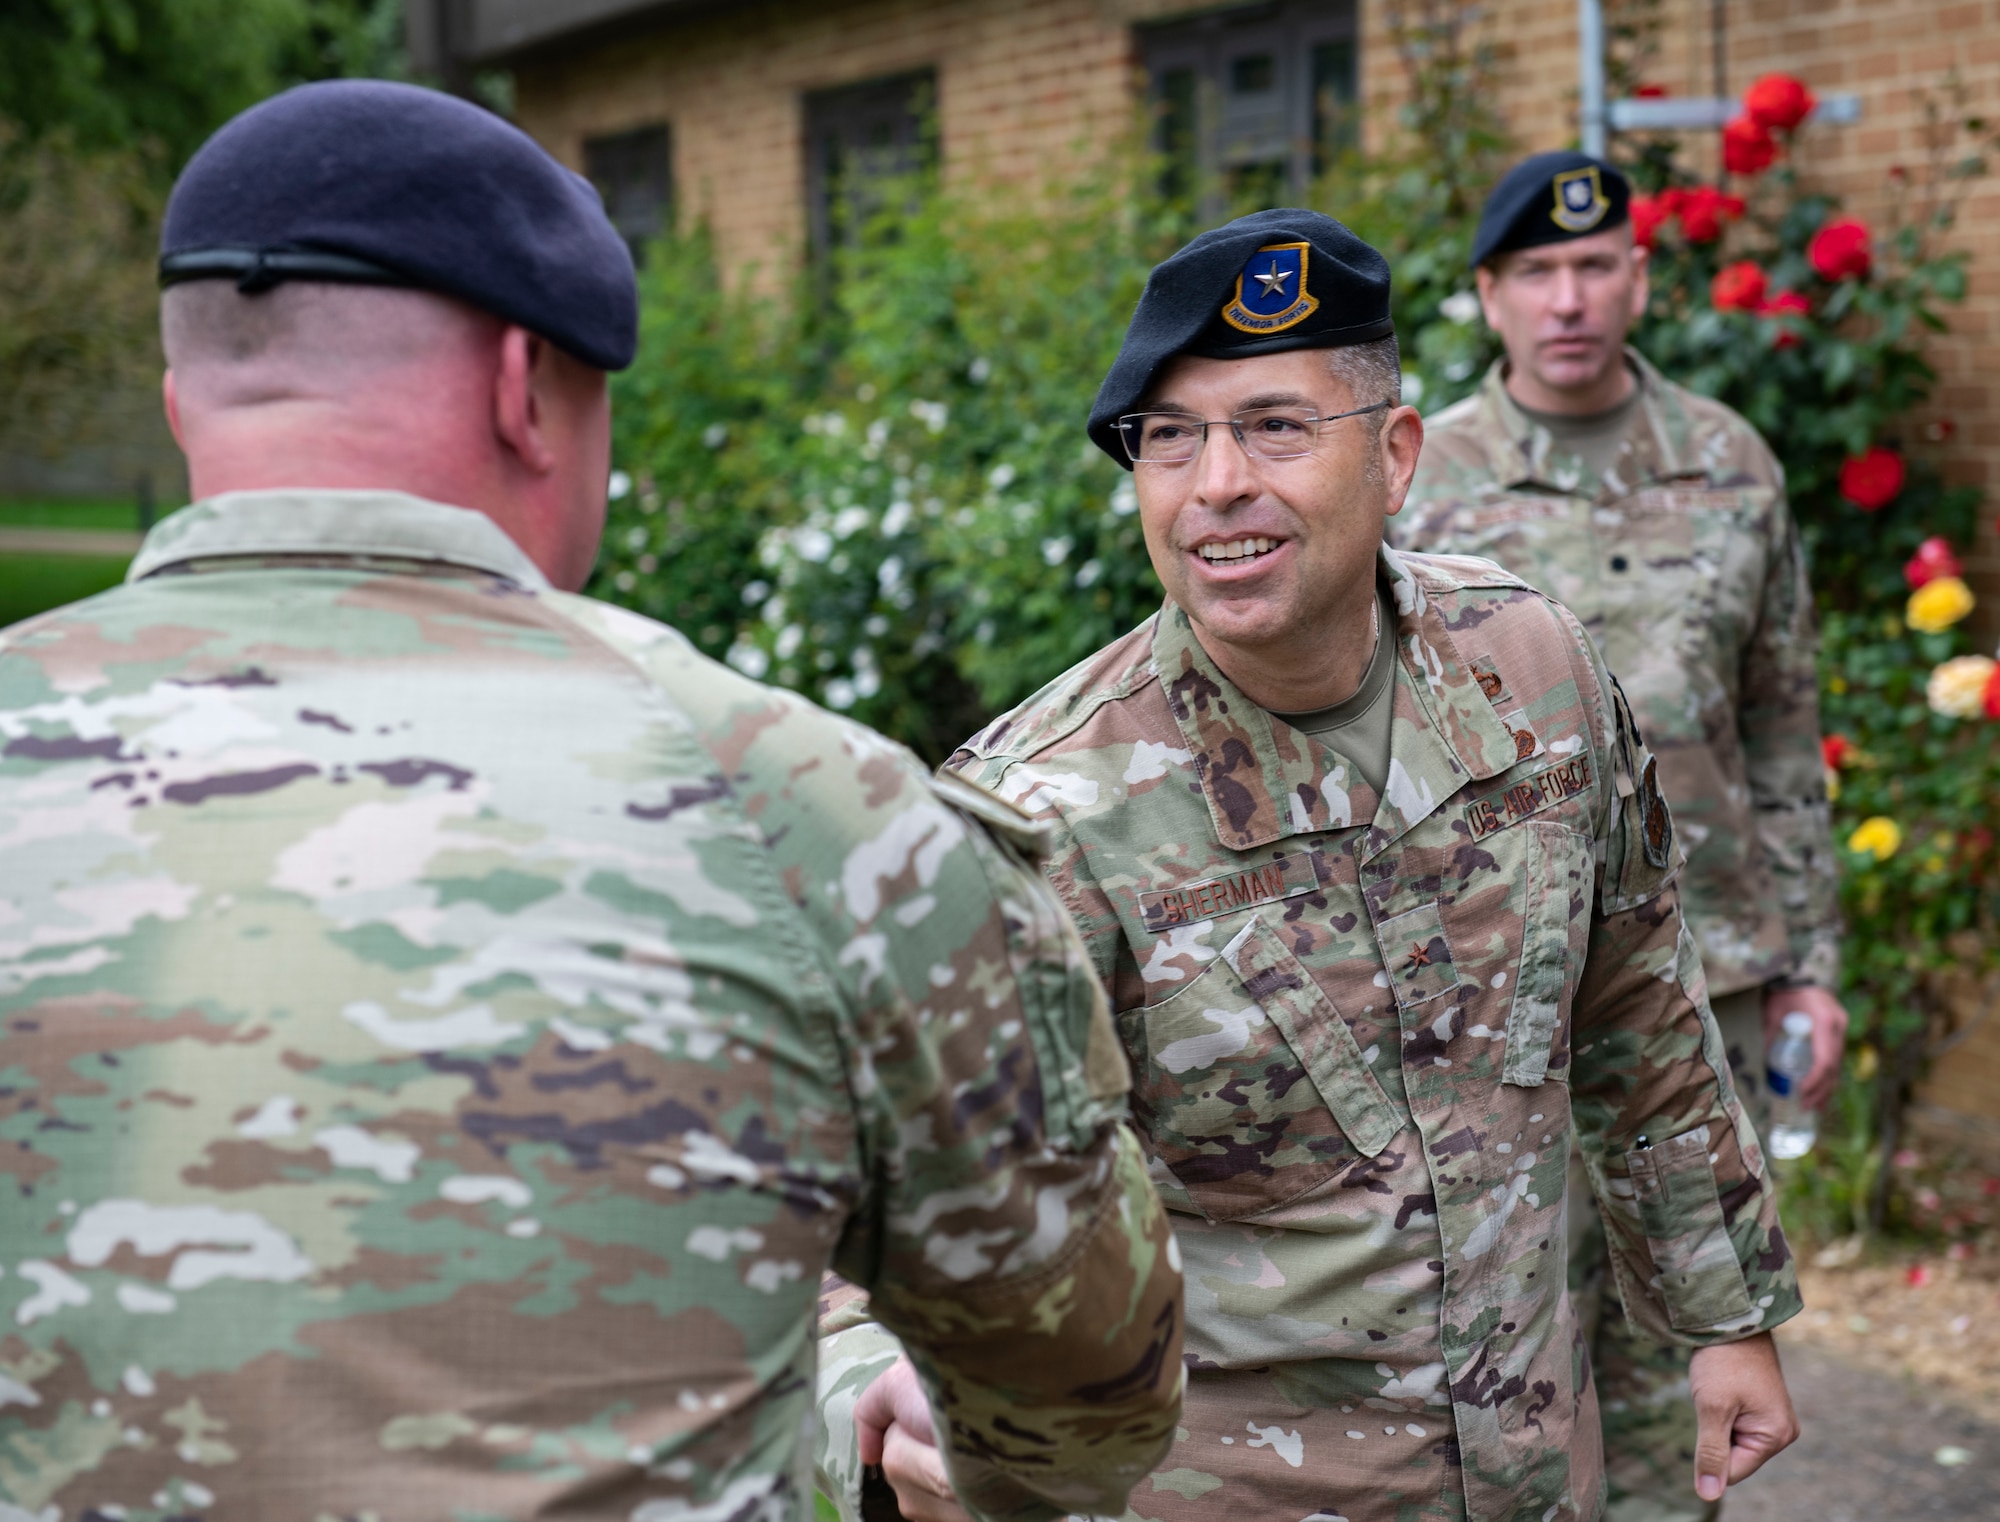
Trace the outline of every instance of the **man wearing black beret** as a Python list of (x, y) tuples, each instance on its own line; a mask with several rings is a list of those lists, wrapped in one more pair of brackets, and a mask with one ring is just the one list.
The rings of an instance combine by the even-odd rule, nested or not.
[(821, 1273), (837, 1266), (913, 1348), (955, 1485), (993, 1518), (1115, 1510), (1169, 1445), (1180, 1407), (1181, 1292), (1170, 1232), (1125, 1112), (1117, 1036), (1082, 947), (1033, 863), (1039, 833), (1014, 809), (851, 724), (700, 657), (675, 631), (579, 596), (603, 523), (609, 452), (606, 373), (635, 354), (633, 267), (593, 190), (506, 123), (458, 99), (397, 84), (346, 81), (288, 91), (229, 122), (186, 167), (167, 212), (162, 260), (166, 398), (197, 500), (149, 535), (123, 588), (0, 634), (0, 1519), (798, 1522), (814, 1510), (803, 1476)]
[[(1678, 910), (1672, 825), (1643, 745), (1595, 650), (1568, 612), (1488, 561), (1395, 552), (1382, 539), (1417, 467), (1424, 428), (1401, 394), (1385, 261), (1338, 222), (1311, 211), (1275, 209), (1202, 235), (1154, 271), (1088, 422), (1091, 437), (1133, 475), (1149, 554), (1168, 597), (1158, 614), (985, 728), (946, 764), (1048, 821), (1056, 845), (1047, 867), (1111, 992), (1141, 1123), (1187, 1276), (1187, 1403), (1177, 1443), (1127, 1513), (1158, 1522), (1539, 1522), (1596, 1518), (1602, 1500), (1596, 1407), (1565, 1292), (1565, 1204), (1575, 1135), (1605, 1204), (1629, 1315), (1657, 1335), (1698, 1347), (1708, 1480), (1746, 1476), (1797, 1431), (1768, 1332), (1798, 1309), (1794, 1271), (1754, 1137), (1741, 1119)], [(862, 1457), (881, 1451), (912, 1522), (957, 1516), (920, 1464), (895, 1458), (894, 1367), (859, 1402)], [(848, 1352), (890, 1365), (894, 1350), (844, 1331), (823, 1350), (823, 1370)]]
[[(1803, 556), (1777, 461), (1751, 426), (1726, 406), (1667, 381), (1624, 341), (1647, 304), (1646, 249), (1634, 245), (1626, 177), (1612, 165), (1576, 152), (1532, 156), (1504, 177), (1487, 200), (1472, 254), (1480, 304), (1507, 351), (1475, 396), (1429, 420), (1428, 443), (1393, 541), (1411, 549), (1486, 555), (1559, 599), (1577, 615), (1631, 699), (1687, 851), (1681, 891), (1739, 1093), (1761, 1131), (1768, 1116), (1763, 1069), (1767, 1034), (1795, 1011), (1811, 1021), (1816, 1062), (1803, 1087), (1806, 1104), (1823, 1105), (1837, 1077), (1848, 1019), (1837, 998), (1839, 960), (1836, 867), (1821, 763), (1814, 621)], [(1647, 1337), (1602, 1310), (1614, 1269), (1594, 1207), (1581, 1195), (1573, 1203), (1573, 1279), (1602, 1403), (1612, 1519), (1670, 1522), (1713, 1516), (1715, 1503), (1689, 1487), (1688, 1464), (1697, 1440), (1685, 1349)]]

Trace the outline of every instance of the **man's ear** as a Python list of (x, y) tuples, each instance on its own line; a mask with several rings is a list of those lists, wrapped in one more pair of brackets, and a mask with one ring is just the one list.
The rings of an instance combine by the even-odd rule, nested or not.
[(1477, 266), (1474, 271), (1475, 284), (1483, 315), (1489, 329), (1497, 333), (1500, 329), (1494, 319), (1492, 306), (1493, 296), (1498, 277), (1490, 263)]
[(162, 396), (164, 412), (176, 444), (185, 455), (186, 447), (179, 410), (174, 373), (170, 368), (163, 372), (162, 385)]
[(1646, 246), (1635, 244), (1631, 251), (1634, 286), (1629, 320), (1635, 324), (1643, 318), (1648, 304), (1650, 291), (1649, 270), (1650, 251)]
[(544, 360), (545, 340), (514, 324), (502, 330), (494, 374), (494, 430), (500, 441), (530, 474), (541, 476), (554, 470), (557, 460), (544, 431), (545, 420), (536, 382)]
[(1394, 516), (1403, 506), (1414, 476), (1423, 443), (1424, 427), (1420, 414), (1412, 406), (1399, 406), (1390, 412), (1382, 428), (1379, 443), (1386, 492), (1385, 516)]

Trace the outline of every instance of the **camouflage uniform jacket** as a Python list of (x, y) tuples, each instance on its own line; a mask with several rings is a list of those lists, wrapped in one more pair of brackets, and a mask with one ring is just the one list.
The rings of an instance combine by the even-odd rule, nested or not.
[(704, 659), (670, 628), (557, 591), (487, 518), (394, 493), (235, 493), (180, 512), (151, 534), (124, 587), (0, 634), (0, 1518), (306, 1522), (315, 1517), (772, 1522), (808, 1516), (814, 1299), (828, 1263), (869, 1287), (928, 1375), (962, 1490), (995, 1517), (1116, 1508), (1170, 1440), (1178, 1403), (1180, 1294), (1169, 1231), (1123, 1113), (1127, 1073), (1085, 953), (1023, 846), (1033, 827), (974, 787), (934, 783), (899, 746)]
[(1627, 355), (1640, 378), (1639, 406), (1613, 465), (1600, 481), (1512, 403), (1496, 364), (1478, 393), (1430, 420), (1416, 481), (1402, 515), (1391, 522), (1392, 541), (1408, 548), (1491, 557), (1567, 606), (1582, 620), (1625, 690), (1654, 755), (1687, 857), (1682, 891), (1712, 992), (1718, 995), (1783, 980), (1838, 986), (1837, 874), (1821, 760), (1813, 610), (1803, 554), (1787, 505), (1781, 468), (1754, 429), (1727, 407), (1667, 381), (1635, 353)]
[(1624, 704), (1575, 620), (1490, 562), (1382, 552), (1398, 615), (1390, 771), (1378, 798), (1349, 761), (1246, 700), (1209, 658), (1174, 604), (968, 741), (947, 765), (1056, 825), (1059, 843), (1048, 868), (1107, 983), (1134, 1074), (1134, 1100), (1186, 1265), (1190, 1381), (1175, 1469), (1151, 1484), (1201, 1498), (1192, 1510), (1135, 1492), (1140, 1515), (1295, 1517), (1317, 1509), (1357, 1522), (1458, 1515), (1484, 1522), (1595, 1517), (1599, 1490), (1596, 1417), (1565, 1296), (1564, 1194), (1573, 1127), (1604, 1203), (1629, 1315), (1660, 1337), (1700, 1346), (1773, 1327), (1798, 1309), (1795, 1276), (1754, 1132), (1741, 1115), (1672, 884), (1672, 826)]

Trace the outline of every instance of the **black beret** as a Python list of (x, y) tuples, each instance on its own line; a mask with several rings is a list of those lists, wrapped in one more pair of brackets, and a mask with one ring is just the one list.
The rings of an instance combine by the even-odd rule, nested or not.
[(590, 183), (557, 163), (524, 133), (477, 106), (438, 92), (386, 81), (348, 80), (302, 85), (250, 108), (227, 123), (196, 153), (175, 184), (161, 234), (160, 283), (231, 277), (248, 293), (291, 280), (402, 285), (449, 295), (539, 334), (582, 361), (608, 371), (630, 365), (637, 344), (637, 295), (631, 258)]
[(1333, 348), (1369, 342), (1392, 335), (1389, 267), (1380, 254), (1333, 218), (1306, 209), (1274, 209), (1248, 215), (1197, 237), (1153, 270), (1136, 308), (1120, 352), (1100, 388), (1089, 418), (1088, 434), (1101, 449), (1129, 468), (1115, 423), (1141, 403), (1164, 363), (1180, 354), (1229, 359), (1307, 348)]
[(1624, 174), (1613, 165), (1580, 152), (1563, 150), (1534, 155), (1511, 170), (1488, 196), (1475, 235), (1470, 262), (1475, 269), (1499, 253), (1589, 236), (1629, 221), (1630, 185)]

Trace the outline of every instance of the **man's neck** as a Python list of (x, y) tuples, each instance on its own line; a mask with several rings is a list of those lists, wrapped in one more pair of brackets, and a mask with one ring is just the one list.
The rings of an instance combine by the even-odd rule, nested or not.
[(1507, 362), (1503, 367), (1502, 382), (1509, 395), (1517, 404), (1538, 412), (1563, 416), (1588, 416), (1609, 411), (1630, 397), (1637, 386), (1637, 378), (1621, 350), (1611, 365), (1585, 385), (1560, 389), (1546, 385), (1531, 374), (1526, 367)]
[(1299, 638), (1271, 644), (1239, 645), (1219, 640), (1197, 623), (1192, 626), (1197, 639), (1213, 663), (1249, 700), (1271, 713), (1304, 713), (1338, 705), (1358, 691), (1367, 672), (1379, 637), (1376, 593), (1372, 580), (1353, 596), (1343, 599), (1320, 627)]

